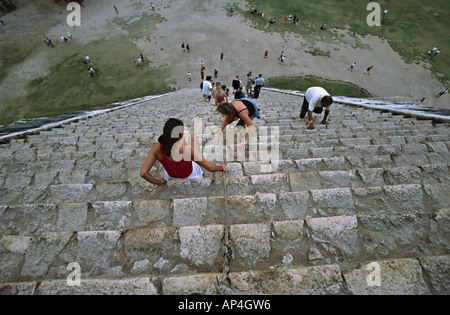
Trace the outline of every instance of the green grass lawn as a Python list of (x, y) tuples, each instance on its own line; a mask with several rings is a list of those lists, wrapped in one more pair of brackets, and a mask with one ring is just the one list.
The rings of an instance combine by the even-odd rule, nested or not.
[[(27, 84), (25, 97), (19, 97), (3, 107), (0, 113), (0, 125), (6, 125), (24, 118), (35, 118), (65, 114), (149, 95), (153, 95), (165, 93), (171, 90), (168, 86), (168, 82), (170, 70), (168, 66), (160, 67), (153, 64), (150, 57), (144, 55), (145, 61), (144, 66), (138, 68), (133, 64), (132, 57), (139, 57), (139, 49), (130, 42), (132, 38), (140, 36), (161, 19), (157, 19), (136, 26), (130, 30), (129, 37), (115, 37), (90, 43), (84, 46), (71, 43), (66, 47), (62, 47), (60, 43), (56, 43), (57, 47), (50, 51), (53, 57), (48, 59), (55, 63), (50, 67), (47, 75), (35, 79)], [(25, 49), (11, 49), (0, 71), (0, 84), (10, 69), (19, 64), (32, 51), (32, 47)], [(98, 73), (94, 79), (90, 76), (86, 67), (81, 61), (85, 54), (89, 55), (93, 64), (93, 69)], [(118, 25), (125, 25), (126, 21), (117, 20)], [(39, 45), (34, 49), (50, 49)]]
[[(450, 83), (450, 37), (449, 33), (450, 27), (450, 8), (448, 0), (422, 1), (424, 0), (378, 1), (382, 10), (389, 9), (386, 19), (382, 19), (380, 27), (368, 27), (367, 22), (367, 16), (372, 12), (365, 10), (370, 0), (323, 1), (273, 0), (248, 0), (252, 7), (265, 14), (264, 19), (254, 16), (248, 11), (237, 10), (254, 22), (255, 27), (266, 31), (283, 33), (289, 31), (301, 34), (305, 39), (316, 40), (314, 36), (319, 36), (326, 40), (332, 41), (333, 33), (328, 31), (324, 32), (318, 29), (325, 22), (328, 28), (345, 29), (363, 35), (371, 34), (387, 39), (392, 48), (396, 51), (409, 63), (424, 61), (429, 62), (432, 70), (440, 81), (445, 85)], [(300, 18), (299, 26), (295, 27), (291, 24), (284, 23), (284, 17), (289, 14), (296, 15)], [(424, 54), (436, 45), (441, 49), (440, 55), (430, 58)], [(277, 23), (273, 25), (268, 24), (271, 17), (277, 17)]]

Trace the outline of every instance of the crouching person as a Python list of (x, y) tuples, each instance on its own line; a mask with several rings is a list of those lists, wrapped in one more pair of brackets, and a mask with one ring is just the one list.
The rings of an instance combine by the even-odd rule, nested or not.
[(310, 130), (314, 129), (313, 116), (313, 112), (317, 114), (321, 114), (325, 107), (325, 112), (323, 120), (322, 119), (321, 124), (327, 125), (327, 120), (329, 113), (329, 107), (333, 104), (333, 100), (329, 93), (325, 89), (321, 87), (311, 87), (306, 91), (300, 115), (300, 118), (303, 120), (307, 113), (308, 115), (309, 124), (308, 129)]

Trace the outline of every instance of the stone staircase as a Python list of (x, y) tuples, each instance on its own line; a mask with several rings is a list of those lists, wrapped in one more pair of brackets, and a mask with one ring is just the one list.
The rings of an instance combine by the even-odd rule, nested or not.
[[(204, 152), (211, 152), (213, 126), (221, 126), (222, 118), (214, 112), (214, 104), (203, 102), (199, 90), (183, 90), (141, 103), (11, 139), (5, 138), (0, 146), (0, 294), (376, 294), (450, 294), (450, 221), (449, 124), (413, 118), (342, 104), (333, 104), (329, 127), (316, 124), (316, 130), (308, 131), (298, 115), (302, 97), (263, 89), (257, 103), (262, 110), (262, 120), (255, 120), (256, 127), (267, 127), (267, 135), (260, 134), (249, 156), (257, 157), (259, 148), (279, 149), (279, 159), (271, 161), (272, 171), (267, 174), (268, 159), (215, 161), (227, 165), (226, 179), (221, 173), (205, 173), (204, 179), (171, 181), (163, 186), (153, 186), (139, 177), (139, 172), (151, 146), (156, 143), (166, 120), (171, 117), (181, 118), (192, 133), (197, 119), (202, 119)], [(224, 282), (224, 243), (231, 245), (233, 258)], [(73, 276), (79, 269), (81, 286), (72, 285)], [(225, 214), (224, 183), (227, 191), (227, 210)], [(155, 174), (162, 176), (162, 168), (158, 164)]]

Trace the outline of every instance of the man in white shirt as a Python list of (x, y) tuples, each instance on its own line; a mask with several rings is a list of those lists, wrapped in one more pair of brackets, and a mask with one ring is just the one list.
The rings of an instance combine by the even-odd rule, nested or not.
[(202, 92), (204, 100), (208, 99), (206, 100), (210, 101), (211, 100), (211, 96), (213, 88), (212, 85), (212, 78), (211, 76), (207, 76), (205, 81), (203, 83)]
[(306, 91), (300, 115), (301, 120), (305, 118), (306, 114), (308, 114), (309, 124), (308, 130), (314, 129), (313, 118), (312, 113), (320, 114), (323, 112), (323, 108), (325, 108), (325, 112), (323, 120), (322, 119), (321, 124), (327, 125), (327, 120), (329, 113), (329, 105), (333, 104), (333, 100), (329, 93), (325, 89), (321, 87), (311, 87)]

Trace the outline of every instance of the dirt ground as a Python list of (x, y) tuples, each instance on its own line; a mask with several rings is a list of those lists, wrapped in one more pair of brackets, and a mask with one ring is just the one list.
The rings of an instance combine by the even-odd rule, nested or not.
[[(152, 62), (149, 66), (169, 65), (172, 73), (170, 85), (175, 88), (198, 88), (200, 83), (200, 62), (205, 62), (205, 75), (213, 75), (214, 69), (219, 71), (218, 81), (229, 85), (237, 74), (244, 81), (247, 72), (252, 71), (254, 75), (262, 74), (266, 78), (278, 76), (296, 76), (313, 75), (329, 79), (347, 81), (366, 89), (376, 98), (398, 101), (415, 101), (427, 97), (423, 105), (450, 108), (449, 95), (436, 99), (435, 95), (444, 88), (425, 64), (406, 64), (398, 54), (394, 52), (385, 40), (375, 37), (353, 35), (344, 30), (328, 30), (336, 33), (336, 41), (328, 42), (303, 37), (293, 33), (277, 34), (256, 30), (239, 14), (229, 17), (226, 10), (228, 5), (236, 5), (242, 9), (250, 9), (245, 1), (235, 0), (156, 0), (152, 1), (144, 0), (85, 0), (81, 12), (81, 27), (69, 27), (66, 22), (68, 13), (63, 5), (57, 6), (50, 0), (35, 1), (17, 0), (18, 10), (1, 17), (7, 24), (0, 27), (0, 66), (8, 55), (8, 47), (18, 47), (27, 51), (26, 58), (9, 72), (0, 87), (0, 105), (22, 95), (27, 82), (47, 74), (58, 55), (57, 51), (46, 48), (43, 39), (48, 36), (60, 46), (59, 35), (71, 32), (76, 43), (87, 47), (95, 41), (108, 40), (115, 36), (126, 35)], [(154, 13), (160, 14), (163, 21), (152, 27), (152, 32), (145, 32), (146, 21), (139, 24), (141, 37), (130, 36), (133, 27), (123, 30), (118, 20), (131, 24)], [(329, 56), (314, 56), (304, 51), (318, 50), (329, 52)], [(277, 60), (282, 50), (288, 58), (283, 66)], [(191, 53), (183, 52), (181, 46), (183, 42), (190, 45)], [(358, 63), (353, 73), (347, 70), (354, 60)], [(366, 67), (374, 66), (370, 76), (364, 74)], [(186, 72), (192, 72), (192, 82), (187, 79)], [(265, 50), (269, 50), (269, 59), (263, 59)], [(150, 2), (155, 4), (155, 12), (151, 11)], [(119, 15), (114, 11), (113, 4), (117, 4)], [(128, 56), (117, 56), (128, 60), (132, 55)], [(223, 51), (224, 59), (219, 59)]]

